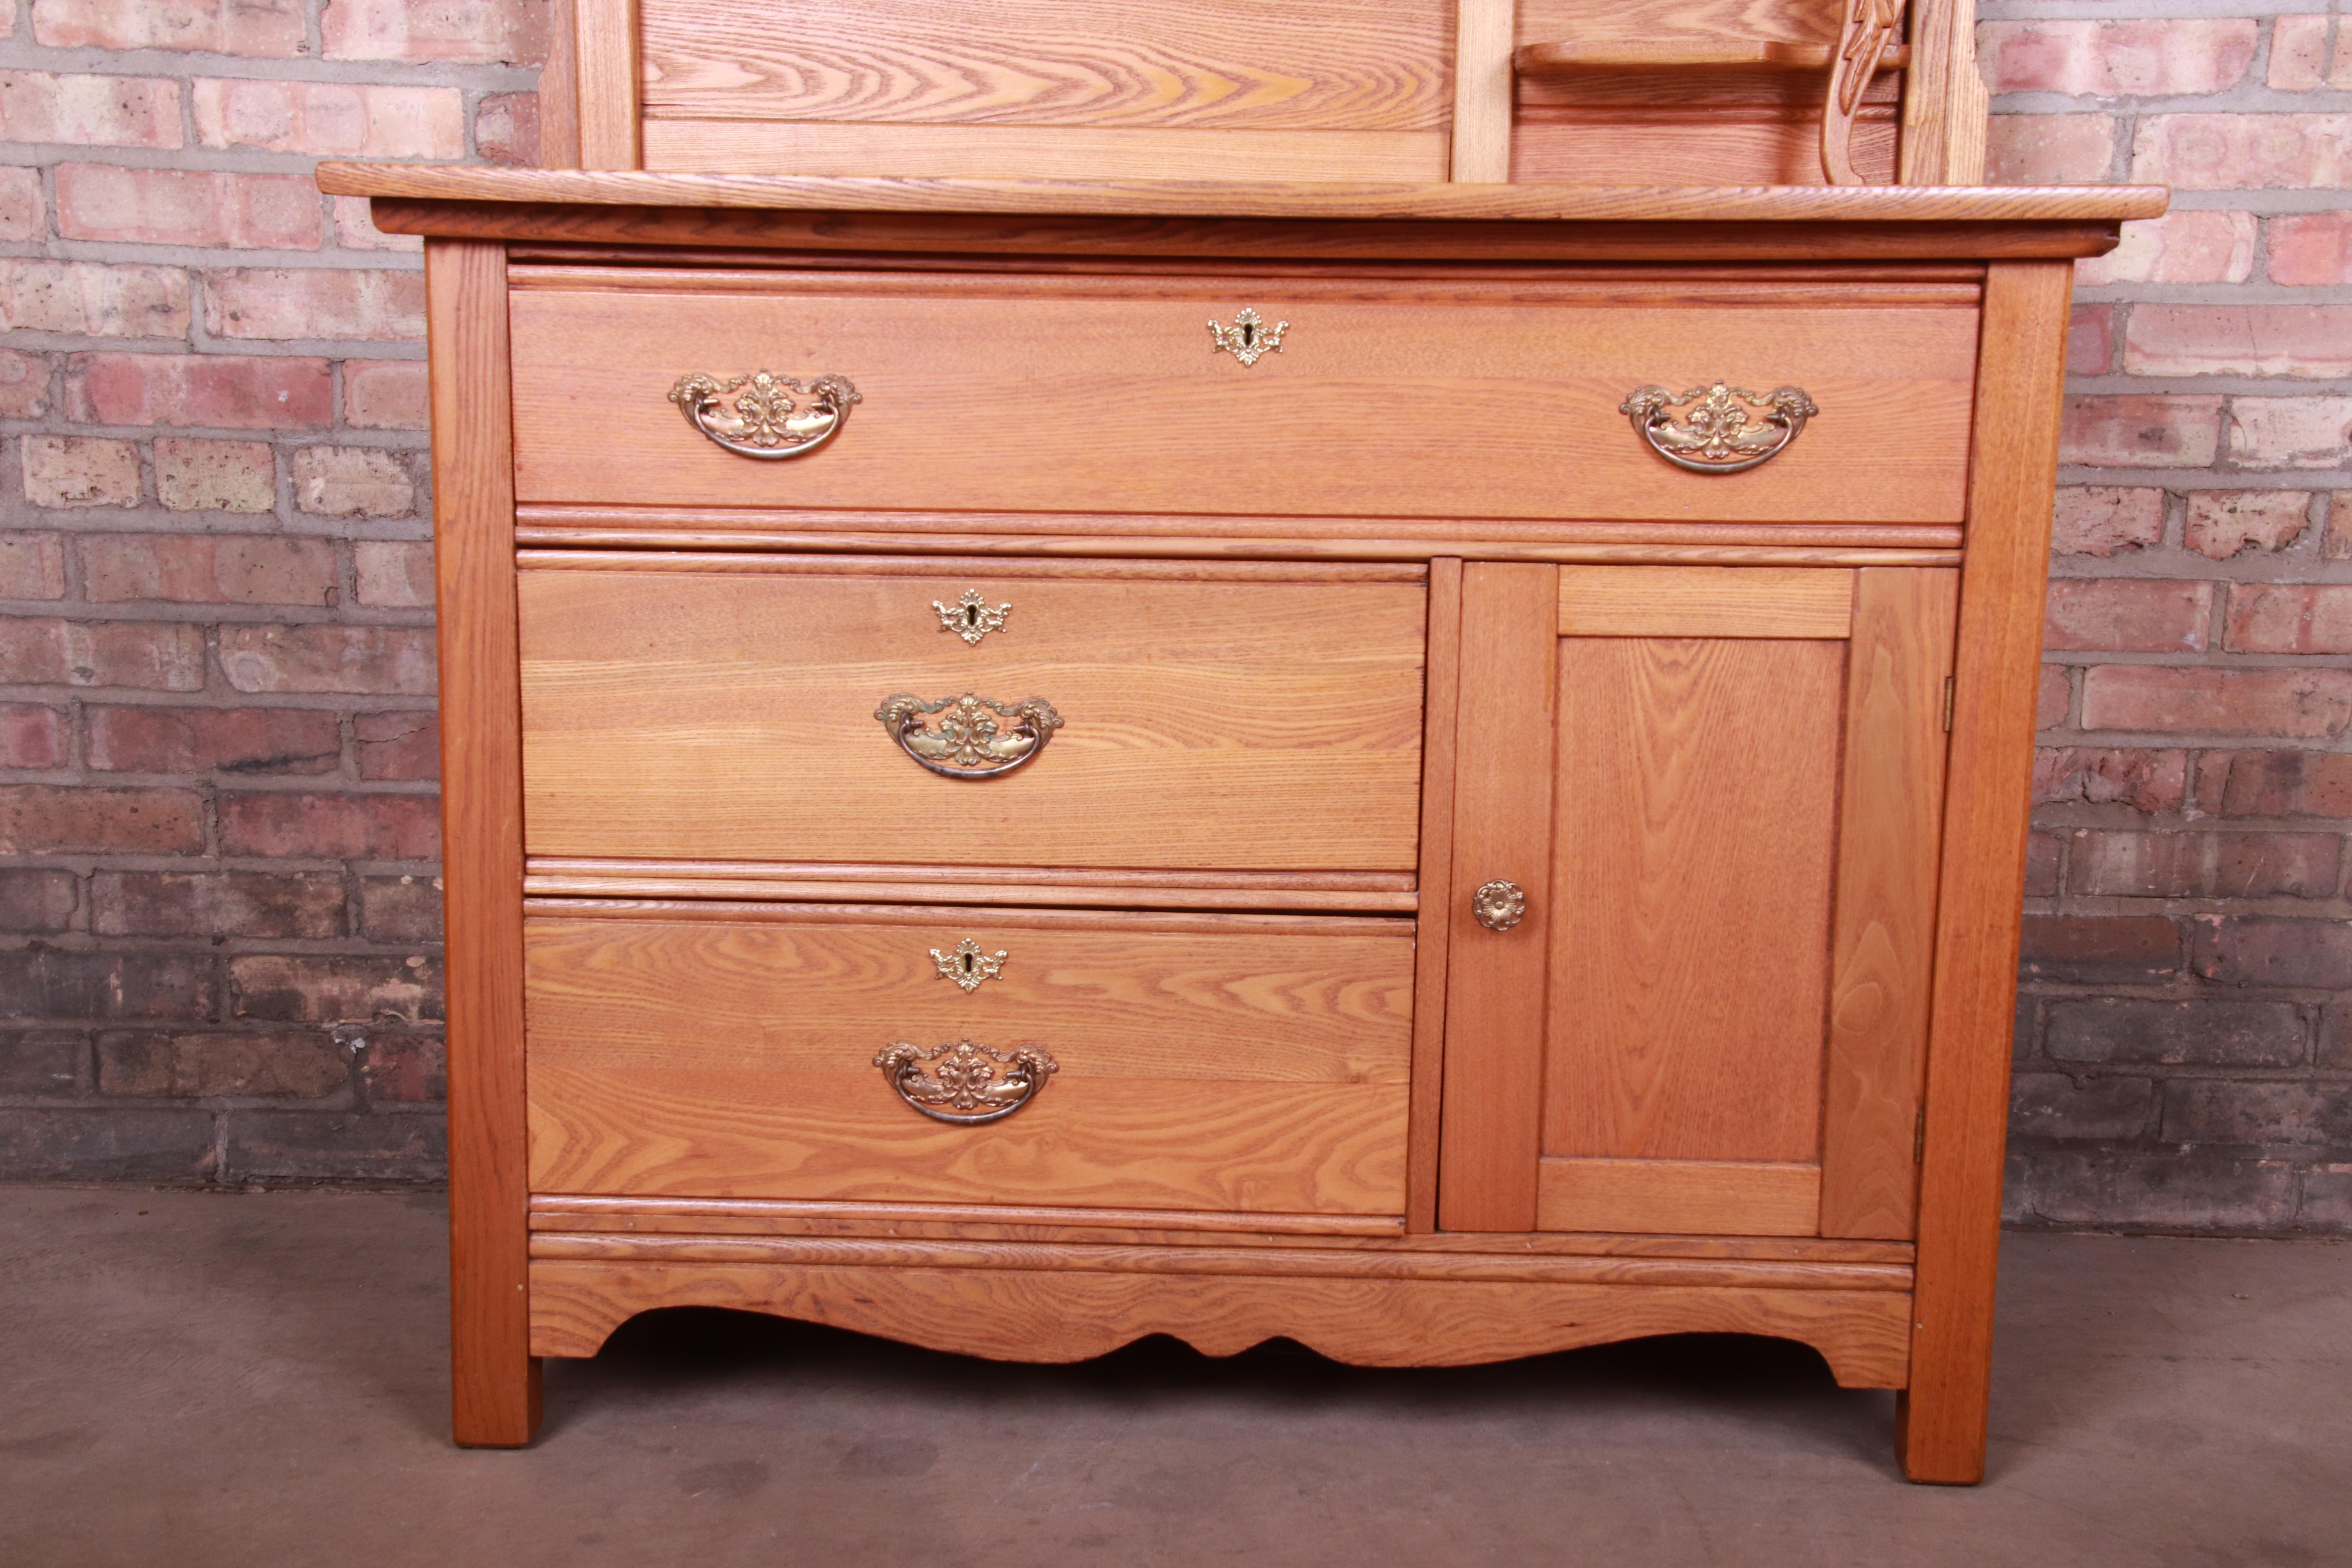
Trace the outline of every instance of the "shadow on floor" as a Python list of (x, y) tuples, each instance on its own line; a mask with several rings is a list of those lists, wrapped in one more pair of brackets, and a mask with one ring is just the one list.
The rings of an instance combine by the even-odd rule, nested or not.
[(549, 1362), (543, 1440), (597, 1411), (692, 1400), (719, 1387), (752, 1398), (800, 1392), (981, 1411), (1000, 1405), (1055, 1406), (1065, 1418), (1188, 1413), (1337, 1420), (1553, 1419), (1570, 1409), (1615, 1423), (1766, 1424), (1781, 1429), (1791, 1445), (1855, 1457), (1893, 1475), (1891, 1392), (1840, 1389), (1819, 1353), (1796, 1342), (1719, 1334), (1665, 1336), (1471, 1367), (1404, 1369), (1349, 1367), (1282, 1338), (1227, 1358), (1212, 1358), (1169, 1336), (1152, 1335), (1093, 1361), (1059, 1364), (1001, 1363), (930, 1351), (826, 1326), (714, 1308), (679, 1308), (645, 1313), (623, 1325), (593, 1361)]

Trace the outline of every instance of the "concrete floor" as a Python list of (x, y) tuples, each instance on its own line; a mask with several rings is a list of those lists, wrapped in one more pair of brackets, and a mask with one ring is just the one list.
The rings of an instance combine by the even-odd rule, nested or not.
[(1281, 1343), (1214, 1363), (1163, 1340), (1067, 1369), (978, 1363), (806, 1326), (694, 1311), (637, 1321), (595, 1361), (549, 1363), (546, 1428), (531, 1451), (463, 1453), (446, 1445), (441, 1202), (429, 1196), (0, 1187), (0, 1563), (30, 1567), (525, 1564), (978, 1568), (1532, 1564), (2035, 1568), (2352, 1564), (2352, 1245), (2014, 1236), (2006, 1247), (1990, 1481), (1980, 1489), (1912, 1489), (1890, 1458), (1891, 1394), (1839, 1391), (1810, 1352), (1759, 1340), (1667, 1340), (1468, 1371), (1381, 1372), (1342, 1368)]

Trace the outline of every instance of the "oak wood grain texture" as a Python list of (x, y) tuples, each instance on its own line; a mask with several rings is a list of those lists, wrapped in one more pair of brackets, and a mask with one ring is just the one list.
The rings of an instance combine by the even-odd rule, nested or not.
[(1982, 1475), (2011, 1050), (2051, 491), (2056, 463), (2071, 268), (2050, 265), (1999, 266), (1990, 272), (1970, 507), (1970, 544), (1961, 580), (1951, 747), (1946, 794), (1919, 1206), (1919, 1283), (1912, 1383), (1897, 1420), (1906, 1472), (1915, 1480), (1972, 1484)]
[(1839, 0), (1518, 0), (1516, 42), (1523, 46), (1565, 41), (1591, 48), (1644, 43), (1709, 48), (1742, 42), (1827, 46), (1838, 37)]
[[(1401, 1216), (1065, 1207), (1032, 1205), (811, 1200), (674, 1198), (574, 1194), (535, 1195), (530, 1202), (533, 1231), (698, 1235), (861, 1236), (959, 1240), (1007, 1240), (1166, 1245), (1324, 1243), (1349, 1238), (1400, 1238), (1405, 1232)], [(1908, 1253), (1900, 1258), (1838, 1258), (1843, 1261), (1908, 1263)]]
[[(1841, 566), (1958, 564), (1958, 550), (1695, 544), (1680, 545), (1546, 543), (1522, 540), (1429, 539), (1294, 539), (1178, 536), (1102, 536), (1092, 540), (1066, 535), (966, 535), (956, 540), (957, 548), (1023, 558), (1134, 556), (1213, 558), (1232, 561), (1294, 561), (1301, 557), (1342, 561), (1424, 561), (1443, 552), (1502, 562)], [(518, 540), (535, 546), (598, 549), (667, 549), (870, 552), (919, 548), (929, 537), (923, 533), (801, 532), (784, 529), (765, 532), (614, 528), (600, 523), (583, 527), (535, 525), (518, 531)], [(1549, 532), (1549, 525), (1530, 525), (1528, 533)]]
[(542, 168), (574, 169), (581, 167), (577, 32), (577, 15), (573, 0), (550, 0), (548, 46), (538, 85), (539, 163)]
[(1696, 223), (1696, 214), (1658, 221), (1310, 218), (1223, 220), (1202, 216), (1128, 217), (866, 212), (751, 206), (642, 206), (614, 204), (504, 203), (463, 199), (377, 196), (372, 202), (373, 220), (382, 231), (588, 247), (761, 249), (790, 254), (877, 253), (976, 258), (1047, 256), (1056, 261), (1161, 258), (1338, 264), (1375, 260), (1591, 264), (1656, 260), (1692, 263), (1848, 261), (1869, 263), (2097, 256), (2115, 248), (2121, 229), (2118, 218), (1846, 221), (1832, 218)]
[(1848, 636), (1853, 621), (1856, 575), (1853, 571), (1687, 566), (1568, 567), (1561, 569), (1559, 630), (1560, 636), (1842, 639)]
[(1549, 1021), (1541, 1092), (1544, 1154), (1604, 1158), (1801, 1163), (1817, 1162), (1844, 650), (1840, 642), (1570, 637), (1558, 641), (1559, 762), (1552, 837)]
[(1814, 1163), (1546, 1157), (1541, 1162), (1538, 1181), (1538, 1225), (1546, 1228), (1564, 1230), (1811, 1237), (1817, 1231), (1822, 1170)]
[(577, 65), (576, 132), (582, 169), (620, 172), (638, 170), (642, 161), (639, 52), (639, 9), (637, 0), (572, 0), (575, 19), (574, 40)]
[(1409, 1139), (1406, 1217), (1409, 1230), (1427, 1233), (1436, 1227), (1448, 960), (1450, 951), (1463, 563), (1443, 557), (1431, 563), (1427, 616), (1428, 632), (1423, 711), (1423, 769), (1416, 908), (1424, 896), (1432, 917), (1416, 923), (1415, 1009)]
[(1444, 131), (1342, 130), (1252, 130), (1177, 127), (1145, 129), (1049, 126), (851, 123), (659, 119), (646, 121), (642, 135), (648, 166), (684, 173), (780, 174), (869, 178), (909, 174), (964, 179), (1058, 178), (1148, 178), (1276, 179), (1284, 176), (1336, 181), (1436, 181), (1444, 175), (1449, 144)]
[(466, 675), (444, 683), (440, 714), (447, 1016), (453, 1434), (461, 1446), (517, 1447), (529, 1443), (539, 1421), (539, 1372), (528, 1345), (525, 1208), (525, 1066), (522, 1003), (521, 783), (504, 253), (493, 244), (435, 240), (425, 253), (440, 668)]
[(1260, 1246), (1346, 1247), (1414, 1253), (1478, 1252), (1526, 1256), (1756, 1260), (1826, 1268), (1824, 1273), (1786, 1277), (1826, 1284), (1866, 1277), (1892, 1289), (1908, 1289), (1913, 1249), (1907, 1243), (1791, 1237), (1528, 1232), (1404, 1234), (1399, 1217), (1222, 1213), (1208, 1211), (1077, 1209), (1028, 1205), (655, 1197), (596, 1194), (535, 1194), (530, 1203), (533, 1231), (706, 1236), (823, 1236), (1170, 1246)]
[[(1596, 43), (1574, 40), (1522, 45), (1512, 51), (1512, 68), (1522, 78), (1558, 75), (1573, 79), (1597, 71), (1712, 69), (1769, 69), (1780, 73), (1826, 72), (1837, 56), (1830, 43), (1800, 43), (1741, 37), (1719, 40), (1711, 36), (1694, 39), (1641, 39)], [(1909, 46), (1898, 46), (1888, 51), (1879, 68), (1895, 72), (1909, 63)]]
[(1906, 185), (1976, 186), (1983, 180), (1990, 97), (1975, 60), (1975, 0), (1909, 0), (1915, 68), (1907, 74), (1904, 101), (1903, 156), (1899, 179)]
[[(1281, 915), (1210, 911), (1069, 910), (1008, 907), (988, 912), (991, 926), (1011, 930), (1109, 932), (1191, 932), (1212, 936), (1251, 935), (1272, 937), (1300, 934), (1347, 937), (1381, 934), (1407, 940), (1414, 928), (1412, 921), (1380, 916)], [(525, 916), (667, 922), (707, 921), (727, 923), (838, 924), (930, 929), (941, 917), (941, 911), (898, 905), (853, 902), (802, 902), (534, 898), (524, 900)], [(973, 912), (961, 909), (944, 911), (948, 919), (969, 920)]]
[[(1524, 95), (1514, 128), (1511, 173), (1514, 181), (1534, 184), (1620, 185), (1679, 179), (1689, 184), (1738, 182), (1756, 185), (1807, 185), (1822, 184), (1819, 107), (1785, 109), (1751, 104), (1721, 89), (1716, 73), (1675, 76), (1687, 100), (1679, 110), (1661, 110), (1599, 101), (1580, 105), (1529, 102)], [(1889, 182), (1895, 172), (1897, 134), (1894, 104), (1864, 105), (1852, 133), (1852, 154), (1858, 168), (1867, 178)]]
[(836, 578), (853, 571), (860, 578), (939, 578), (957, 573), (1013, 574), (1026, 581), (1223, 583), (1248, 584), (1327, 583), (1424, 584), (1429, 578), (1424, 565), (1312, 562), (1227, 563), (1137, 559), (1006, 562), (945, 552), (929, 555), (866, 556), (853, 563), (832, 557), (730, 554), (723, 561), (677, 552), (649, 553), (624, 551), (525, 549), (518, 551), (519, 570), (709, 574), (756, 576), (810, 575)]
[[(1527, 551), (1705, 564), (1718, 552), (1727, 563), (1786, 560), (1794, 564), (1958, 564), (1958, 524), (1867, 524), (1550, 521), (1515, 530), (1517, 540), (1493, 540), (1494, 524), (1472, 520), (1400, 518), (1238, 517), (1138, 513), (1024, 513), (1017, 534), (1001, 532), (1010, 519), (986, 514), (734, 508), (614, 507), (540, 503), (518, 508), (517, 535), (527, 570), (550, 558), (539, 552), (558, 547), (572, 561), (614, 549), (674, 551), (719, 547), (730, 552), (823, 550), (797, 570), (841, 570), (829, 557), (851, 549), (873, 562), (889, 552), (928, 547), (942, 560), (978, 560), (958, 552), (1018, 552), (1038, 558), (1082, 556), (1100, 572), (1116, 563), (1138, 575), (1195, 576), (1234, 568), (1213, 564), (1217, 557), (1247, 559), (1270, 571), (1301, 573), (1300, 580), (1349, 580), (1343, 562), (1370, 553), (1404, 564), (1444, 555)], [(1353, 580), (1425, 580), (1409, 566), (1376, 579), (1364, 571)], [(1391, 537), (1367, 539), (1368, 526)], [(816, 541), (815, 545), (779, 543), (780, 540)]]
[(940, 5), (936, 0), (800, 0), (786, 29), (747, 28), (742, 13), (682, 0), (643, 0), (645, 110), (648, 118), (1044, 126), (1442, 130), (1446, 122), (1452, 0), (1289, 0), (1277, 9), (1231, 0), (1157, 0), (1144, 6), (1105, 0), (996, 0), (985, 6)]
[(1449, 179), (1458, 183), (1501, 183), (1509, 178), (1513, 87), (1512, 53), (1515, 0), (1455, 0), (1454, 87)]
[[(1411, 871), (1416, 862), (1424, 595), (1418, 585), (1103, 580), (1022, 574), (864, 577), (739, 574), (725, 558), (703, 558), (697, 572), (536, 571), (521, 574), (525, 772), (532, 854), (906, 863), (941, 858), (992, 865)], [(1003, 778), (940, 778), (905, 754), (874, 713), (895, 692), (938, 701), (970, 690), (1006, 702), (1043, 697), (1065, 721), (1030, 763)], [(935, 607), (970, 590), (1013, 607), (1005, 627), (972, 647), (942, 628)]]
[[(1402, 1213), (1412, 963), (1410, 927), (1394, 921), (1286, 923), (1270, 916), (1223, 932), (1192, 922), (999, 921), (989, 911), (938, 910), (927, 924), (535, 918), (528, 923), (533, 1189), (547, 1192), (1033, 1203), (1391, 1215)], [(943, 1126), (901, 1102), (871, 1059), (894, 1040), (928, 1047), (962, 1037), (999, 1047), (1040, 1045), (1060, 1064), (1032, 1101), (1002, 1122)], [(931, 953), (969, 938), (1007, 955), (1001, 973), (970, 992), (939, 974)]]
[(1910, 1271), (1895, 1266), (1630, 1258), (1508, 1252), (1415, 1251), (1339, 1247), (1223, 1246), (1208, 1239), (1188, 1246), (921, 1238), (720, 1236), (541, 1230), (530, 1238), (533, 1258), (657, 1262), (729, 1262), (803, 1266), (891, 1267), (1250, 1277), (1337, 1278), (1905, 1291)]
[(1822, 1130), (1821, 1232), (1828, 1236), (1899, 1238), (1913, 1235), (1917, 1180), (1915, 1149), (1935, 941), (1935, 900), (1947, 740), (1942, 725), (1944, 681), (1951, 668), (1958, 579), (1958, 572), (1869, 570), (1859, 574), (1847, 667), (1846, 712)]
[(525, 891), (541, 898), (856, 900), (918, 903), (1003, 904), (1128, 909), (1413, 912), (1420, 901), (1411, 875), (1401, 873), (1271, 873), (1135, 871), (979, 866), (604, 860), (589, 858), (534, 858), (526, 862)]
[(1509, 304), (1532, 297), (1550, 304), (1685, 309), (1722, 306), (1976, 306), (1982, 297), (1982, 267), (1790, 267), (1660, 266), (1636, 270), (1611, 267), (1475, 268), (1444, 265), (1258, 262), (1243, 268), (1213, 263), (1146, 265), (1119, 259), (928, 265), (881, 257), (862, 267), (846, 267), (824, 257), (779, 257), (763, 266), (757, 255), (736, 254), (730, 263), (665, 265), (661, 253), (613, 262), (556, 260), (509, 268), (509, 286), (518, 290), (636, 292), (664, 296), (808, 290), (865, 298), (965, 296), (991, 300), (1043, 289), (1055, 297), (1132, 300), (1158, 289), (1176, 297), (1222, 302), (1236, 289), (1304, 289), (1318, 299), (1386, 298), (1406, 289), (1415, 302)]
[[(1271, 497), (1308, 514), (1394, 513), (1402, 497), (1433, 515), (1529, 519), (1561, 517), (1953, 522), (1961, 508), (1977, 314), (1966, 307), (1714, 306), (1591, 306), (1524, 285), (1507, 301), (1473, 291), (1293, 279), (1276, 291), (1189, 279), (1144, 289), (1060, 277), (944, 281), (887, 274), (791, 275), (735, 293), (526, 289), (513, 298), (518, 496), (533, 502), (951, 510), (1265, 513)], [(1825, 412), (1769, 464), (1728, 478), (1683, 472), (1650, 451), (1618, 409), (1635, 387), (1656, 382), (1679, 390), (1720, 378), (1748, 385), (1801, 384)], [(865, 398), (826, 447), (791, 462), (758, 463), (723, 451), (680, 419), (666, 395), (684, 373), (742, 375), (761, 367), (788, 375), (847, 374)], [(1249, 367), (1213, 351), (1208, 324), (1248, 301), (1290, 328), (1281, 348)], [(1398, 434), (1399, 369), (1409, 366), (1412, 437)], [(1908, 432), (1899, 444), (1881, 437), (1887, 421)]]
[(2158, 186), (1874, 187), (1757, 188), (1662, 185), (1601, 188), (1444, 183), (1186, 180), (982, 180), (689, 174), (639, 171), (557, 171), (329, 161), (317, 165), (315, 180), (325, 194), (450, 202), (950, 216), (986, 215), (1248, 219), (1665, 224), (1969, 224), (2110, 223), (2161, 216), (2168, 193)]
[(1905, 1296), (1894, 1292), (1727, 1289), (1435, 1280), (1382, 1280), (1106, 1274), (990, 1269), (620, 1263), (543, 1259), (533, 1264), (534, 1343), (543, 1354), (590, 1356), (620, 1322), (639, 1311), (677, 1305), (719, 1306), (818, 1321), (950, 1352), (1002, 1360), (1053, 1363), (1090, 1359), (1151, 1332), (1171, 1333), (1209, 1355), (1229, 1355), (1275, 1336), (1288, 1336), (1337, 1361), (1363, 1365), (1470, 1364), (1661, 1333), (1732, 1331), (1795, 1339), (1820, 1350), (1844, 1387), (1899, 1386), (1905, 1378)]
[[(1464, 567), (1457, 699), (1454, 856), (1449, 902), (1424, 906), (1422, 919), (1450, 923), (1438, 1223), (1448, 1231), (1527, 1231), (1536, 1228), (1536, 1186), (1551, 898), (1546, 872), (1549, 864), (1554, 763), (1554, 628), (1558, 614), (1558, 570), (1546, 566), (1472, 563)], [(1518, 925), (1499, 933), (1482, 927), (1470, 910), (1475, 889), (1495, 879), (1515, 880), (1527, 893), (1528, 910)]]

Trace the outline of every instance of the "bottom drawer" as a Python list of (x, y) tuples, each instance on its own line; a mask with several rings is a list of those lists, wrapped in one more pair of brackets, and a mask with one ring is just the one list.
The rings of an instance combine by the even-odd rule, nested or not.
[[(1395, 1215), (1402, 1212), (1413, 942), (1409, 920), (1115, 914), (866, 907), (532, 902), (525, 927), (530, 1184), (534, 1193), (986, 1203), (1297, 1214)], [(1030, 1047), (1055, 1064), (1020, 1105), (989, 1122), (942, 1122), (909, 1101), (951, 1085), (957, 1059), (943, 1053), (887, 1073), (876, 1058), (901, 1042), (925, 1054), (966, 1039), (1007, 1057)], [(950, 1099), (933, 1110), (960, 1118), (1003, 1109), (1000, 1097), (959, 1108)], [(1000, 1089), (1013, 1066), (982, 1057)]]

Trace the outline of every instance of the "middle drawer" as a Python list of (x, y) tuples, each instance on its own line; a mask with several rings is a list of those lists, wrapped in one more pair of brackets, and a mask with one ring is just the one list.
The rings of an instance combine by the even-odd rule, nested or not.
[(1100, 868), (1400, 872), (1416, 865), (1425, 590), (1412, 568), (1093, 563), (955, 563), (721, 555), (525, 551), (519, 585), (527, 847), (533, 857)]

